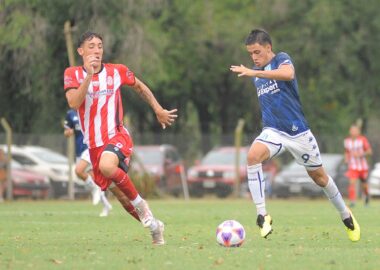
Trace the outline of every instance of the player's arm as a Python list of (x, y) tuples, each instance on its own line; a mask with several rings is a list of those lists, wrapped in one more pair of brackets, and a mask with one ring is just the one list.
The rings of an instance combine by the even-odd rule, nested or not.
[(87, 75), (83, 81), (83, 83), (77, 88), (72, 88), (67, 90), (66, 93), (66, 97), (69, 107), (76, 110), (79, 108), (84, 101), (88, 90), (88, 88), (92, 78), (92, 74), (87, 74)]
[(66, 97), (70, 108), (74, 109), (78, 109), (84, 101), (90, 84), (94, 73), (94, 68), (93, 66), (96, 61), (98, 61), (97, 57), (93, 55), (88, 55), (84, 60), (84, 67), (86, 70), (87, 74), (82, 83), (79, 87), (75, 89), (76, 88), (68, 89), (66, 92)]
[(158, 120), (162, 127), (162, 128), (166, 129), (166, 125), (170, 125), (174, 122), (177, 117), (177, 109), (170, 110), (170, 111), (163, 109), (154, 96), (151, 90), (141, 81), (137, 78), (135, 78), (135, 84), (131, 86), (139, 95), (142, 99), (150, 105), (155, 113)]
[(365, 147), (364, 156), (367, 157), (368, 157), (372, 156), (373, 152), (372, 153), (372, 148), (367, 139), (365, 139), (365, 145), (364, 143)]
[(230, 68), (231, 72), (238, 73), (238, 77), (244, 76), (253, 77), (263, 78), (277, 80), (285, 81), (289, 81), (294, 79), (295, 73), (293, 65), (289, 64), (281, 64), (278, 69), (272, 70), (256, 70), (248, 68), (243, 65), (238, 66), (232, 65)]

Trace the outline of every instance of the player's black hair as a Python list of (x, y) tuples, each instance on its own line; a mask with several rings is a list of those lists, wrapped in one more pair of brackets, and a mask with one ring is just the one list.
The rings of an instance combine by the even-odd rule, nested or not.
[(90, 40), (94, 38), (94, 37), (98, 38), (103, 41), (103, 39), (101, 35), (95, 32), (89, 31), (84, 32), (80, 37), (79, 37), (77, 45), (78, 48), (81, 47), (86, 40)]
[(265, 31), (261, 29), (256, 29), (252, 30), (246, 39), (245, 44), (246, 45), (251, 45), (257, 43), (261, 45), (269, 44), (272, 45), (272, 41), (270, 35)]

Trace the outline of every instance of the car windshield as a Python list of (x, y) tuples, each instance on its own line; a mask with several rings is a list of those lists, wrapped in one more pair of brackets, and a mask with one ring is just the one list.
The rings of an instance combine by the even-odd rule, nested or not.
[[(201, 163), (203, 165), (234, 165), (235, 163), (235, 151), (230, 151), (217, 150), (209, 152), (202, 160)], [(246, 152), (244, 151), (240, 151), (240, 163), (245, 163), (246, 159)]]
[(135, 148), (135, 152), (137, 156), (141, 161), (143, 164), (150, 165), (158, 165), (163, 163), (163, 157), (162, 152), (157, 149), (149, 149)]
[(48, 163), (53, 163), (60, 164), (65, 163), (65, 165), (68, 161), (66, 157), (58, 153), (52, 152), (54, 151), (44, 150), (34, 150), (30, 152), (40, 159)]
[(11, 168), (14, 169), (22, 169), (23, 167), (20, 163), (14, 160), (12, 160), (11, 163)]

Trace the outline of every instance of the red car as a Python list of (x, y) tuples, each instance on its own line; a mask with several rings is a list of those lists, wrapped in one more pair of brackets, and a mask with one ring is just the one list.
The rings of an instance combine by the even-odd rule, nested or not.
[(13, 187), (13, 198), (24, 197), (29, 197), (34, 199), (41, 198), (45, 199), (49, 197), (50, 189), (50, 184), (49, 180), (46, 176), (24, 169), (20, 164), (15, 161), (11, 161), (11, 175)]
[[(192, 196), (201, 197), (206, 192), (216, 193), (217, 196), (222, 198), (227, 196), (232, 193), (234, 186), (236, 176), (235, 168), (236, 148), (232, 146), (227, 146), (214, 149), (207, 153), (204, 158), (199, 162), (201, 163), (192, 167), (188, 170), (188, 184), (190, 193)], [(249, 147), (240, 147), (240, 166), (239, 170), (240, 180), (241, 183), (245, 182), (247, 177), (246, 168), (246, 158)]]
[(181, 177), (184, 177), (184, 165), (182, 159), (181, 159), (177, 150), (174, 146), (166, 144), (161, 145), (134, 146), (134, 158), (132, 158), (132, 169), (139, 171), (146, 170), (152, 176), (155, 181), (157, 188), (166, 193), (169, 193), (177, 196), (182, 193), (182, 186)]

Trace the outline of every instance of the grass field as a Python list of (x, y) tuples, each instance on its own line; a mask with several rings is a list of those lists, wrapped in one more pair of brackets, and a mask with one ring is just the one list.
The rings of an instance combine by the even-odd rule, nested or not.
[[(151, 245), (149, 233), (130, 217), (126, 216), (121, 207), (113, 200), (114, 209), (108, 218), (99, 218), (100, 207), (95, 207), (86, 201), (69, 202), (65, 201), (22, 201), (0, 204), (0, 269), (156, 269), (288, 269), (380, 269), (380, 201), (373, 201), (369, 208), (359, 205), (353, 210), (362, 227), (362, 240), (357, 243), (350, 242), (334, 208), (325, 200), (276, 200), (268, 201), (268, 208), (274, 220), (274, 232), (268, 240), (260, 238), (255, 223), (253, 204), (248, 200), (216, 200), (210, 199), (187, 202), (174, 200), (150, 201), (151, 207), (157, 215), (165, 221), (167, 246), (155, 247)], [(241, 248), (224, 248), (217, 245), (215, 239), (215, 230), (218, 224), (227, 219), (236, 219), (244, 225), (246, 230), (246, 241)]]

